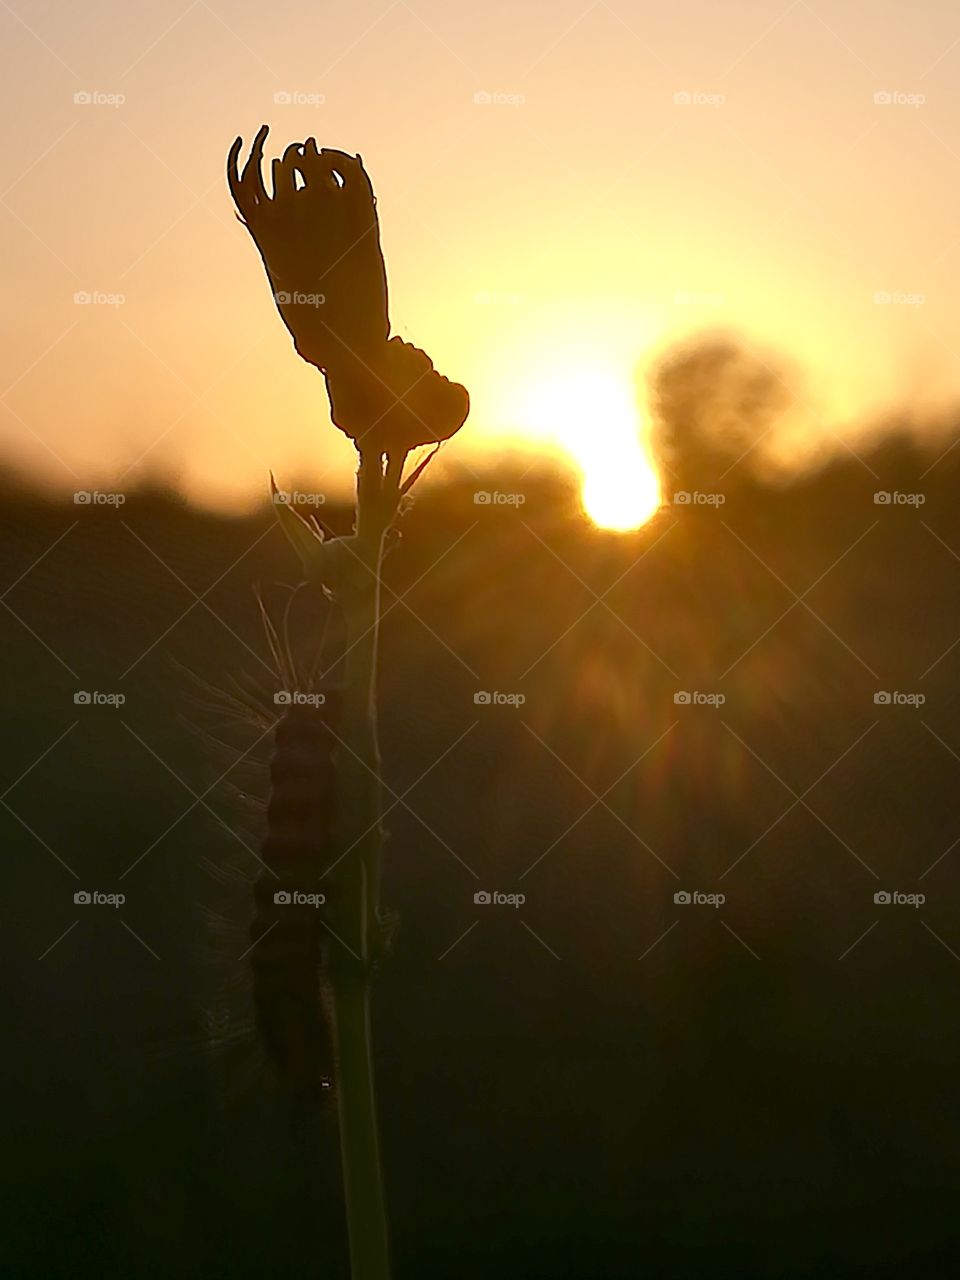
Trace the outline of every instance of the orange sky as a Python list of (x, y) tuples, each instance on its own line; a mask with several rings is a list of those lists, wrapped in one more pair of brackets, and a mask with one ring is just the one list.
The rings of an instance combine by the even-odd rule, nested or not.
[(151, 468), (178, 479), (192, 497), (220, 504), (261, 498), (268, 468), (336, 491), (350, 480), (353, 448), (329, 426), (320, 376), (295, 358), (248, 236), (233, 218), (222, 172), (229, 142), (270, 122), (272, 155), (295, 137), (362, 153), (378, 193), (395, 331), (428, 349), (441, 371), (469, 385), (474, 412), (449, 454), (471, 463), (505, 440), (568, 449), (583, 459), (602, 447), (603, 429), (577, 409), (576, 388), (606, 385), (611, 406), (630, 394), (635, 367), (674, 339), (699, 330), (731, 327), (762, 348), (781, 349), (806, 372), (801, 410), (810, 433), (839, 429), (890, 400), (933, 403), (960, 388), (960, 123), (954, 86), (960, 69), (960, 9), (942, 0), (906, 5), (888, 0), (640, 4), (617, 1), (366, 0), (336, 7), (198, 0), (148, 6), (6, 0), (0, 10), (4, 71), (0, 87), (8, 130), (0, 211), (6, 302), (0, 351), (0, 456), (66, 489), (127, 486)]

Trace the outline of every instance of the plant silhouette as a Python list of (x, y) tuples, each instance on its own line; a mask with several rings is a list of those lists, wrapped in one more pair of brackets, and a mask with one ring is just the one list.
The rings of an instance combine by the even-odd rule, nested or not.
[[(315, 1085), (320, 1075), (306, 1059), (323, 1051), (318, 1018), (322, 1002), (330, 1009), (336, 1054), (335, 1079), (353, 1280), (384, 1280), (390, 1269), (373, 1076), (369, 1001), (373, 972), (386, 953), (391, 923), (381, 909), (382, 801), (376, 718), (376, 672), (383, 542), (400, 512), (403, 499), (433, 454), (403, 477), (409, 452), (424, 444), (438, 446), (462, 427), (470, 408), (467, 390), (438, 373), (424, 351), (390, 334), (386, 272), (380, 245), (376, 198), (360, 157), (317, 146), (313, 138), (290, 144), (273, 164), (273, 192), (268, 194), (261, 171), (267, 129), (262, 126), (241, 173), (237, 166), (243, 140), (237, 139), (228, 153), (228, 182), (240, 216), (258, 247), (277, 308), (299, 355), (324, 373), (333, 423), (353, 440), (358, 454), (356, 525), (352, 536), (332, 540), (283, 502), (275, 510), (300, 557), (306, 579), (342, 609), (345, 639), (339, 716), (289, 706), (278, 726), (271, 811), (286, 818), (285, 837), (273, 822), (264, 847), (265, 862), (282, 865), (285, 886), (268, 925), (269, 885), (258, 882), (259, 918), (255, 925), (254, 970), (258, 978), (260, 1024), (267, 1044), (296, 1087)], [(329, 885), (322, 912), (291, 911), (296, 876), (306, 885)], [(335, 737), (333, 787), (329, 787), (330, 735)]]

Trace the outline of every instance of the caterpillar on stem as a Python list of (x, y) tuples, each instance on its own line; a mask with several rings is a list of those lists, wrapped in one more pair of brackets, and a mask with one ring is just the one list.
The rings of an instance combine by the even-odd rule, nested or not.
[(271, 790), (267, 810), (267, 830), (260, 850), (264, 866), (253, 885), (255, 912), (250, 931), (254, 1010), (264, 1048), (299, 1099), (315, 1099), (332, 1088), (332, 1042), (323, 991), (324, 954), (329, 942), (321, 919), (329, 886), (323, 879), (336, 812), (336, 773), (333, 756), (339, 697), (328, 692), (319, 703), (287, 704), (276, 726), (270, 770)]
[(261, 846), (261, 870), (253, 885), (254, 914), (250, 929), (250, 959), (255, 1017), (263, 1048), (298, 1101), (315, 1102), (332, 1091), (334, 1049), (325, 977), (331, 935), (323, 919), (330, 887), (322, 878), (332, 858), (332, 835), (337, 813), (337, 781), (334, 757), (340, 719), (339, 688), (318, 678), (317, 669), (323, 658), (326, 626), (312, 666), (301, 682), (290, 639), (290, 609), (298, 593), (291, 594), (279, 633), (259, 597), (260, 613), (270, 651), (285, 688), (275, 694), (274, 704), (283, 708), (274, 729), (265, 833)]
[[(310, 617), (295, 632), (310, 639), (307, 661), (303, 656), (304, 644), (295, 645), (291, 615), (300, 590), (295, 589), (275, 624), (259, 591), (256, 598), (273, 672), (273, 688), (218, 688), (191, 672), (192, 682), (201, 688), (208, 713), (214, 707), (225, 724), (225, 738), (203, 730), (204, 745), (229, 761), (219, 787), (247, 810), (254, 823), (221, 822), (246, 850), (241, 860), (208, 862), (208, 870), (230, 895), (232, 907), (206, 913), (223, 980), (210, 1028), (230, 1023), (235, 1043), (240, 1024), (258, 1040), (273, 1077), (296, 1102), (313, 1105), (333, 1097), (334, 1056), (326, 978), (328, 948), (336, 943), (324, 922), (332, 886), (322, 877), (333, 859), (329, 843), (336, 816), (336, 777), (334, 754), (339, 732), (340, 694), (332, 669), (321, 670), (333, 650), (330, 668), (335, 665), (338, 637), (334, 607), (320, 599), (321, 618)], [(258, 736), (241, 751), (233, 741), (241, 732)], [(242, 770), (247, 775), (243, 787), (232, 781)]]

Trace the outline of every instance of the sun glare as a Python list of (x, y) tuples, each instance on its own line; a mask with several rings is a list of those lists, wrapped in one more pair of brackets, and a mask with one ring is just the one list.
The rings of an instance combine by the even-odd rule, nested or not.
[(611, 451), (609, 458), (591, 461), (590, 465), (584, 467), (581, 485), (581, 498), (584, 510), (593, 522), (601, 528), (624, 532), (638, 528), (654, 515), (660, 504), (659, 488), (656, 475), (642, 449), (624, 447)]
[(630, 380), (613, 371), (596, 370), (555, 374), (530, 393), (523, 422), (539, 435), (556, 443), (575, 463), (581, 476), (581, 500), (585, 513), (599, 527), (619, 531), (638, 529), (655, 514), (661, 502), (658, 476), (641, 434), (641, 425)]

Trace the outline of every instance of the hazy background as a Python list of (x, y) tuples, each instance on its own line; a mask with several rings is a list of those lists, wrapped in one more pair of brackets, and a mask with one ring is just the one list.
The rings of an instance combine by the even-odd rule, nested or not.
[[(308, 3), (162, 2), (143, 8), (100, 1), (83, 7), (35, 0), (0, 6), (4, 67), (0, 97), (8, 128), (0, 209), (6, 298), (0, 359), (3, 447), (8, 457), (65, 489), (124, 484), (154, 468), (204, 503), (250, 502), (263, 492), (267, 468), (299, 472), (335, 492), (349, 475), (351, 447), (328, 432), (319, 377), (293, 357), (252, 246), (231, 212), (223, 177), (225, 151), (238, 132), (249, 140), (262, 120), (272, 124), (271, 155), (303, 136), (363, 154), (379, 194), (395, 330), (429, 349), (441, 369), (469, 385), (475, 408), (455, 455), (472, 463), (492, 447), (552, 440), (589, 470), (624, 439), (608, 440), (611, 414), (588, 411), (596, 389), (630, 419), (636, 368), (675, 337), (703, 328), (734, 327), (761, 352), (784, 350), (794, 363), (791, 455), (837, 430), (852, 439), (877, 406), (908, 403), (913, 414), (939, 404), (957, 388), (960, 171), (955, 84), (960, 58), (960, 12), (944, 2), (757, 0), (640, 5), (604, 0)], [(74, 304), (82, 292), (124, 296), (123, 304)], [(76, 104), (76, 93), (124, 98)]]
[[(0, 213), (7, 298), (0, 349), (0, 850), (0, 987), (5, 1044), (2, 1274), (27, 1278), (345, 1276), (344, 1229), (334, 1123), (295, 1114), (268, 1080), (252, 1033), (246, 956), (270, 737), (224, 721), (220, 691), (239, 682), (269, 719), (277, 690), (252, 589), (280, 616), (298, 569), (264, 497), (267, 471), (326, 496), (323, 519), (346, 531), (353, 448), (329, 426), (320, 377), (294, 357), (251, 244), (229, 208), (222, 171), (229, 142), (271, 121), (273, 151), (303, 136), (363, 153), (379, 192), (395, 325), (473, 393), (469, 423), (435, 463), (386, 565), (381, 719), (388, 804), (385, 903), (400, 913), (394, 955), (376, 984), (374, 1033), (397, 1280), (623, 1280), (653, 1277), (940, 1277), (956, 1270), (960, 931), (958, 837), (960, 558), (957, 271), (959, 11), (946, 4), (445, 4), (85, 6), (0, 1), (7, 136)], [(627, 535), (597, 529), (580, 512), (577, 478), (543, 467), (566, 456), (594, 511), (649, 515), (653, 426), (664, 498), (691, 493)], [(518, 910), (474, 904), (477, 888), (526, 894)], [(126, 893), (123, 909), (75, 904), (77, 889)], [(725, 894), (719, 907), (675, 902), (678, 890)], [(97, 487), (125, 502), (75, 504), (72, 493)], [(478, 703), (479, 690), (524, 697), (522, 705)], [(874, 900), (877, 892), (923, 895), (914, 905)]]
[[(375, 1050), (397, 1279), (630, 1280), (634, 1277), (942, 1277), (956, 1271), (960, 1030), (958, 589), (960, 449), (929, 471), (932, 457), (901, 442), (864, 455), (874, 474), (850, 456), (786, 489), (759, 483), (748, 461), (729, 474), (723, 507), (676, 505), (630, 536), (592, 531), (577, 511), (576, 494), (542, 478), (485, 472), (483, 486), (525, 495), (522, 508), (473, 504), (474, 477), (431, 489), (404, 521), (404, 543), (387, 561), (381, 702), (389, 832), (383, 901), (400, 914), (394, 952), (374, 988)], [(265, 1077), (251, 1027), (247, 948), (270, 747), (254, 724), (229, 727), (214, 689), (246, 688), (269, 718), (276, 689), (251, 588), (258, 581), (276, 618), (296, 573), (271, 511), (226, 520), (144, 492), (119, 509), (40, 503), (4, 493), (0, 544), (2, 669), (0, 978), (6, 1073), (0, 1270), (25, 1278), (346, 1276), (335, 1123), (298, 1117)], [(731, 458), (687, 439), (674, 460), (679, 484), (709, 486)], [(77, 888), (127, 894), (122, 908), (74, 905)], [(474, 905), (479, 888), (526, 894), (521, 908)], [(924, 507), (873, 503), (876, 487), (925, 496)], [(124, 695), (123, 706), (74, 704), (77, 689)], [(721, 906), (675, 903), (679, 890), (724, 894)], [(522, 705), (474, 703), (478, 689), (524, 696)], [(880, 891), (924, 895), (922, 905), (875, 903)], [(721, 706), (676, 702), (679, 691), (724, 696)], [(305, 600), (292, 614), (302, 637), (312, 614)], [(877, 704), (878, 691), (915, 699)], [(324, 512), (342, 530), (349, 513)]]

